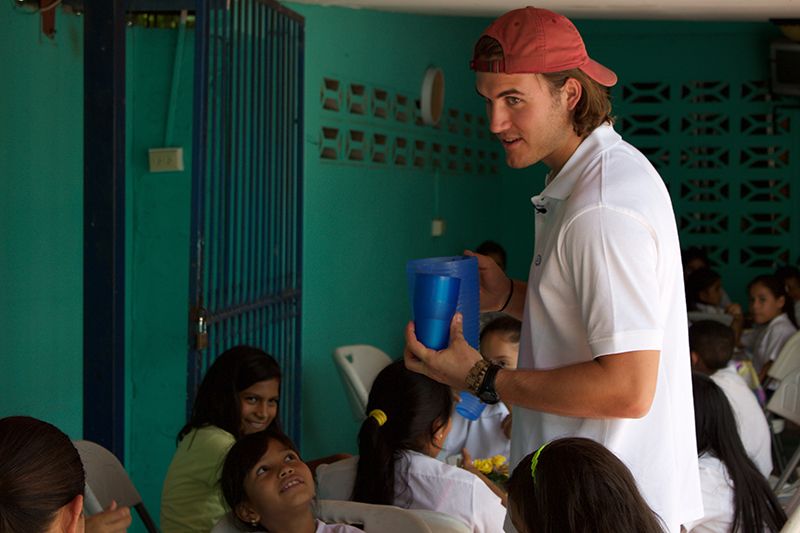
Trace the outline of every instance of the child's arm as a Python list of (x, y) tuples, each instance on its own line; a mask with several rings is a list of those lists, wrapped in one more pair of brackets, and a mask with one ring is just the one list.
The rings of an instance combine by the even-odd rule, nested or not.
[(463, 447), (462, 452), (462, 468), (475, 475), (484, 482), (491, 491), (500, 498), (501, 502), (504, 507), (507, 507), (507, 493), (487, 477), (474, 466), (472, 459), (467, 449)]

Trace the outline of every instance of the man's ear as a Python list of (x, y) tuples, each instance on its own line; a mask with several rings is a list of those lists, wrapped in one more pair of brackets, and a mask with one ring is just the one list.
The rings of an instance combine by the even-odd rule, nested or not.
[(62, 530), (66, 533), (82, 533), (84, 530), (83, 525), (84, 521), (83, 512), (83, 495), (79, 494), (64, 506), (60, 511), (61, 516)]
[(577, 79), (569, 77), (562, 88), (562, 94), (564, 94), (567, 100), (567, 105), (569, 110), (574, 110), (581, 98), (583, 89), (581, 84)]
[(242, 502), (236, 506), (235, 512), (237, 517), (244, 522), (252, 525), (260, 521), (260, 516), (258, 512), (253, 507), (249, 502)]

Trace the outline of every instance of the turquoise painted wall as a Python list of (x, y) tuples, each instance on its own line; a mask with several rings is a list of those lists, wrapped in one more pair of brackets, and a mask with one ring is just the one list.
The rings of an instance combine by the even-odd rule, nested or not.
[(127, 368), (129, 378), (127, 402), (128, 415), (127, 426), (126, 466), (153, 517), (158, 520), (162, 482), (174, 451), (176, 434), (184, 423), (186, 394), (187, 334), (191, 165), (191, 151), (194, 32), (187, 29), (183, 52), (181, 74), (176, 89), (178, 95), (171, 146), (183, 146), (185, 170), (181, 172), (149, 173), (147, 148), (165, 147), (166, 126), (179, 31), (133, 27), (127, 31), (127, 123), (128, 127), (127, 192), (128, 239), (127, 248), (128, 315)]
[[(430, 64), (443, 68), (446, 79), (446, 106), (482, 114), (483, 105), (475, 94), (467, 64), (473, 38), (486, 24), (479, 19), (418, 16), (289, 4), (306, 18), (306, 158), (304, 196), (303, 344), (303, 452), (308, 458), (341, 451), (354, 452), (357, 429), (331, 356), (336, 346), (359, 343), (373, 344), (396, 358), (402, 355), (404, 325), (409, 318), (405, 272), (405, 261), (414, 258), (457, 254), (494, 234), (493, 207), (498, 197), (498, 178), (440, 173), (440, 215), (448, 224), (444, 237), (432, 238), (429, 231), (434, 214), (434, 172), (387, 166), (321, 161), (318, 132), (329, 122), (319, 103), (323, 77), (331, 77), (345, 83), (354, 82), (418, 96), (424, 71)], [(351, 117), (340, 126), (359, 126), (359, 119)], [(360, 124), (369, 133), (370, 124)]]
[(0, 417), (16, 414), (25, 414), (46, 420), (56, 425), (75, 439), (82, 436), (82, 282), (83, 129), (83, 77), (82, 20), (56, 9), (56, 37), (52, 40), (41, 35), (39, 17), (14, 8), (9, 1), (0, 4), (0, 64), (4, 73), (0, 78), (0, 291), (0, 335), (3, 345), (0, 355)]

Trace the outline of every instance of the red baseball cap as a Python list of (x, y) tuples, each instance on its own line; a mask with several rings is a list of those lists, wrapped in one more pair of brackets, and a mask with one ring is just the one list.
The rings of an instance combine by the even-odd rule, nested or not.
[(471, 70), (486, 72), (500, 72), (508, 74), (523, 73), (543, 73), (558, 72), (578, 68), (595, 81), (609, 88), (617, 83), (617, 75), (611, 70), (589, 58), (583, 40), (572, 22), (565, 17), (549, 10), (530, 7), (525, 7), (508, 12), (492, 22), (482, 35), (490, 37), (498, 41), (503, 51), (503, 59), (487, 61), (473, 58), (470, 63)]

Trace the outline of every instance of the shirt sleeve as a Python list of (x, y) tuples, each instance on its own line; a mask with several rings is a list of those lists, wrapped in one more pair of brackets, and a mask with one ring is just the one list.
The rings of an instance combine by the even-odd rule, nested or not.
[(635, 212), (604, 206), (596, 206), (584, 211), (568, 221), (559, 246), (560, 258), (580, 307), (590, 348), (594, 357), (637, 350), (660, 350), (663, 342), (663, 320), (660, 316), (661, 303), (657, 270), (659, 250), (655, 230)]

